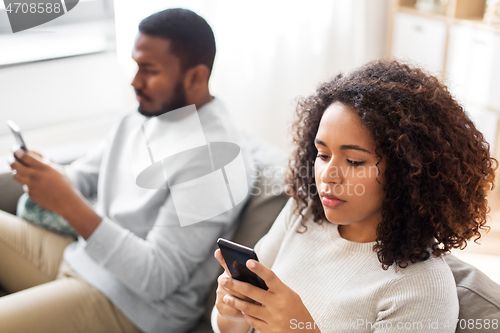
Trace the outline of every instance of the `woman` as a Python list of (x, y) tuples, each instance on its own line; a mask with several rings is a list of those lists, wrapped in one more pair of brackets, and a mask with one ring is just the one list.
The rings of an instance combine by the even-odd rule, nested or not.
[(251, 331), (252, 327), (261, 332), (293, 332), (299, 330), (314, 332), (454, 332), (458, 315), (458, 303), (454, 278), (442, 256), (454, 248), (463, 248), (471, 237), (480, 238), (480, 229), (486, 229), (487, 193), (494, 185), (494, 173), (498, 162), (490, 156), (488, 144), (457, 102), (437, 79), (416, 68), (393, 61), (377, 61), (369, 64), (345, 77), (340, 75), (319, 88), (316, 94), (300, 102), (294, 127), (296, 148), (288, 179), (293, 196), (268, 233), (255, 247), (261, 262), (248, 260), (247, 267), (261, 277), (269, 287), (267, 291), (230, 278), (219, 250), (214, 254), (227, 271), (220, 277), (212, 323), (216, 331), (237, 333)]

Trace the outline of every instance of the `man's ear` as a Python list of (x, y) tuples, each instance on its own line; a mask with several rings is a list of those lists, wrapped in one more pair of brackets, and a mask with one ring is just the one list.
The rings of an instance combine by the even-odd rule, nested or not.
[(201, 87), (208, 86), (208, 81), (210, 73), (209, 68), (203, 64), (199, 64), (187, 70), (185, 76), (185, 88), (188, 90), (197, 90)]

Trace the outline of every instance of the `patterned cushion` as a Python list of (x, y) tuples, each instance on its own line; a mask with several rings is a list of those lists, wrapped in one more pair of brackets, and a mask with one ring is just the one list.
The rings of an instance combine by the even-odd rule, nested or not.
[(53, 212), (45, 209), (36, 204), (25, 192), (19, 199), (17, 209), (17, 216), (33, 224), (62, 235), (68, 235), (73, 237), (76, 239), (78, 235), (65, 219)]

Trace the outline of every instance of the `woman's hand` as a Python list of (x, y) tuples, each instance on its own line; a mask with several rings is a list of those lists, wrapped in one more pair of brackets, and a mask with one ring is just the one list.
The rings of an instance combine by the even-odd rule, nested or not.
[(220, 249), (216, 250), (214, 255), (224, 269), (224, 273), (219, 276), (218, 281), (218, 287), (216, 293), (216, 307), (219, 312), (222, 316), (232, 320), (237, 321), (244, 322), (245, 320), (242, 313), (238, 310), (231, 306), (227, 304), (222, 299), (227, 295), (241, 299), (246, 299), (249, 301), (251, 301), (244, 296), (236, 292), (232, 292), (227, 289), (221, 285), (221, 281), (228, 279), (232, 279), (224, 259), (222, 255)]
[[(250, 284), (226, 277), (219, 277), (219, 284), (220, 288), (226, 291), (222, 297), (226, 307), (221, 307), (224, 311), (231, 312), (226, 306), (229, 306), (242, 314), (244, 319), (254, 328), (264, 333), (287, 332), (296, 332), (296, 327), (292, 326), (292, 323), (304, 323), (306, 328), (308, 322), (313, 329), (303, 329), (300, 331), (313, 332), (320, 332), (319, 328), (314, 324), (314, 320), (302, 301), (299, 295), (287, 286), (275, 275), (273, 271), (262, 264), (254, 260), (248, 260), (246, 265), (248, 269), (260, 276), (265, 282), (269, 289), (266, 291)], [(240, 297), (235, 297), (234, 295), (246, 296), (245, 301)], [(249, 298), (256, 302), (248, 301)]]

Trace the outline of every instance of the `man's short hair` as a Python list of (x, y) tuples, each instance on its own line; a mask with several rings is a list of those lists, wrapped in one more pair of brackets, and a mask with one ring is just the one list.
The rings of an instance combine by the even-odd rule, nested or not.
[(203, 64), (207, 66), (211, 72), (215, 56), (216, 50), (215, 40), (213, 32), (206, 20), (192, 11), (180, 8), (173, 8), (164, 10), (151, 15), (141, 21), (139, 25), (139, 32), (147, 35), (169, 39), (171, 42), (171, 53), (179, 58), (181, 63), (181, 69), (184, 71), (199, 64)]

